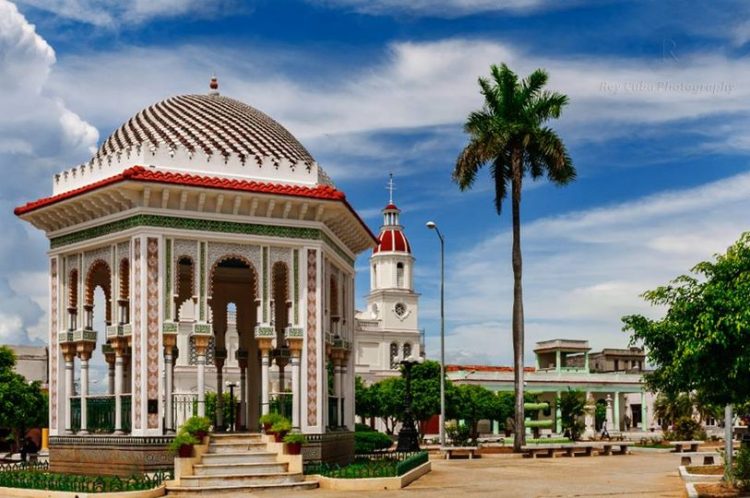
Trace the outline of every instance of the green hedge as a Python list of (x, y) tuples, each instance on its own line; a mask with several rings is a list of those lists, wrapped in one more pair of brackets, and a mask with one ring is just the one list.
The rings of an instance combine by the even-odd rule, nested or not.
[(172, 470), (159, 471), (151, 475), (135, 475), (124, 478), (113, 476), (84, 476), (54, 473), (41, 470), (14, 470), (0, 471), (0, 487), (32, 489), (86, 493), (118, 492), (153, 489), (161, 485), (165, 480), (173, 479)]
[(388, 435), (375, 431), (371, 431), (367, 432), (355, 432), (355, 454), (369, 453), (390, 448), (393, 442)]
[(427, 452), (423, 451), (412, 456), (402, 461), (397, 464), (397, 475), (400, 476), (429, 461), (429, 456)]
[(345, 466), (331, 465), (323, 463), (310, 464), (305, 466), (305, 474), (319, 474), (327, 477), (343, 479), (379, 478), (388, 477), (396, 477), (404, 474), (428, 461), (429, 459), (427, 452), (386, 452), (368, 455), (358, 455), (353, 463)]

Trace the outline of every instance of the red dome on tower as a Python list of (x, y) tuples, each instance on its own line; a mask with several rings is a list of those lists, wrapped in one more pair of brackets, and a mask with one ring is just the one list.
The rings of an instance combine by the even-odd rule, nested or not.
[(378, 244), (373, 250), (373, 254), (384, 252), (402, 252), (411, 254), (411, 247), (401, 225), (399, 223), (399, 217), (400, 211), (395, 204), (390, 203), (383, 209), (384, 223), (378, 237)]

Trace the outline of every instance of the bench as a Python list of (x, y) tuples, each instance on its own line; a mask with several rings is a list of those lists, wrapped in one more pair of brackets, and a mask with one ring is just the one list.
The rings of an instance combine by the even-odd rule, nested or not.
[(446, 459), (451, 459), (454, 453), (464, 454), (468, 454), (469, 459), (473, 459), (478, 452), (479, 448), (475, 446), (467, 446), (465, 447), (441, 447), (440, 451), (444, 452), (446, 456)]
[(593, 456), (594, 445), (590, 443), (568, 443), (566, 444), (538, 444), (523, 446), (522, 451), (525, 457), (535, 458), (541, 455), (547, 457), (554, 458), (557, 451), (561, 452), (566, 456), (570, 457), (581, 456)]
[(718, 452), (684, 452), (680, 453), (681, 461), (681, 465), (685, 465), (685, 466), (693, 464), (693, 457), (697, 460), (701, 457), (703, 457), (703, 465), (714, 465), (716, 457), (720, 456)]
[[(693, 452), (693, 453), (697, 452), (700, 445), (704, 443), (704, 441), (673, 441), (668, 444), (675, 447), (674, 452), (679, 453), (686, 451)], [(684, 449), (689, 446), (689, 450)]]
[[(628, 448), (632, 443), (629, 441), (619, 441), (617, 442), (603, 442), (595, 443), (595, 445), (599, 451), (599, 454), (607, 456), (615, 454), (623, 455), (628, 454)], [(613, 451), (613, 447), (618, 447), (618, 451)]]

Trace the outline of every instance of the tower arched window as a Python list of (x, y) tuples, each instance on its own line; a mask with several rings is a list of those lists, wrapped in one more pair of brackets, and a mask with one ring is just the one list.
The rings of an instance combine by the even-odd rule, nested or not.
[(410, 357), (412, 353), (412, 345), (409, 343), (405, 343), (403, 346), (403, 357), (406, 358)]
[(404, 265), (402, 262), (398, 262), (400, 263), (397, 263), (396, 271), (397, 275), (397, 287), (399, 288), (403, 288), (404, 286)]
[(399, 349), (397, 343), (394, 342), (390, 344), (390, 369), (398, 369), (398, 363)]

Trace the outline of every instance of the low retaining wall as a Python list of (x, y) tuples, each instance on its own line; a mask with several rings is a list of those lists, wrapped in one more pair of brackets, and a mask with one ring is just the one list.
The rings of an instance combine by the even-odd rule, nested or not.
[(321, 489), (344, 491), (393, 490), (404, 488), (427, 473), (431, 471), (431, 463), (429, 461), (398, 477), (380, 478), (344, 479), (321, 476), (313, 476), (312, 478), (317, 480)]
[(31, 489), (19, 488), (10, 488), (0, 487), (0, 495), (4, 498), (93, 498), (97, 497), (102, 498), (154, 498), (161, 497), (166, 495), (166, 487), (163, 485), (159, 487), (149, 490), (144, 490), (125, 492), (103, 493), (93, 493), (71, 492), (55, 491)]
[(679, 468), (679, 474), (683, 481), (687, 483), (703, 482), (707, 483), (712, 482), (718, 482), (723, 479), (723, 475), (697, 474), (692, 474), (688, 472), (686, 466), (682, 465)]
[(306, 434), (307, 442), (303, 445), (302, 450), (303, 459), (305, 463), (316, 462), (322, 462), (342, 465), (346, 465), (352, 462), (354, 458), (354, 432), (345, 431), (333, 431), (321, 434)]
[(49, 471), (82, 475), (94, 475), (126, 477), (135, 474), (140, 474), (173, 467), (173, 457), (166, 448), (172, 438), (167, 436), (151, 437), (107, 436), (56, 436), (49, 439)]

